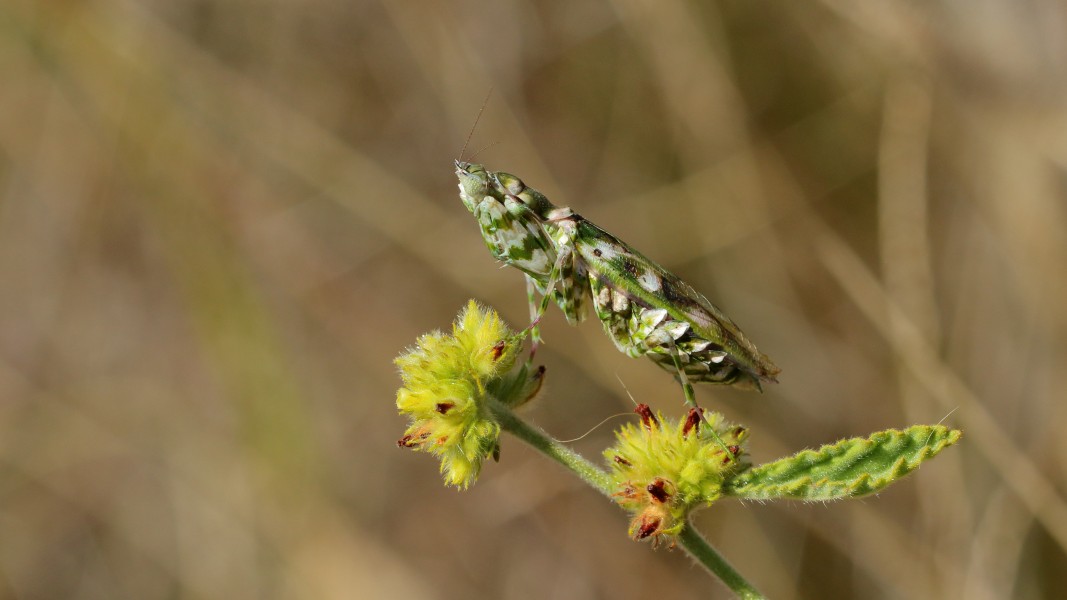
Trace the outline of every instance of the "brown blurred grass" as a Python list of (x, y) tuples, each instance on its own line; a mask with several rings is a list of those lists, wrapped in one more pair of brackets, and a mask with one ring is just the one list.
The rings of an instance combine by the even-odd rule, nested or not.
[[(511, 439), (471, 492), (444, 490), (431, 460), (393, 447), (404, 423), (395, 414), (393, 356), (422, 332), (446, 325), (468, 296), (491, 303), (516, 325), (526, 316), (520, 275), (494, 267), (457, 195), (450, 167), (490, 86), (496, 90), (470, 146), (500, 141), (478, 159), (519, 176), (677, 271), (724, 308), (783, 369), (780, 384), (761, 396), (704, 387), (701, 397), (752, 428), (755, 460), (877, 429), (943, 420), (966, 430), (965, 442), (878, 498), (829, 506), (720, 504), (700, 515), (700, 526), (737, 567), (772, 597), (1030, 598), (1067, 596), (1064, 405), (1067, 376), (1066, 11), (1060, 2), (899, 4), (611, 1), (586, 3), (218, 2), (7, 2), (0, 13), (0, 598), (487, 597), (630, 598), (726, 595), (679, 555), (628, 542), (622, 514)], [(672, 380), (650, 364), (621, 357), (593, 323), (571, 329), (553, 312), (546, 326), (549, 393), (528, 415), (558, 437), (570, 438), (628, 405), (616, 372), (636, 397), (666, 411), (682, 409)], [(603, 427), (574, 446), (592, 455), (610, 439)]]

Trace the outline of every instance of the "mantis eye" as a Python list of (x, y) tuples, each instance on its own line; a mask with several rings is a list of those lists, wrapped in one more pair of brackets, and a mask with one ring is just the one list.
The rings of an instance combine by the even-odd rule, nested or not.
[(527, 188), (525, 184), (516, 176), (506, 173), (497, 173), (496, 178), (502, 188), (512, 195), (517, 195)]

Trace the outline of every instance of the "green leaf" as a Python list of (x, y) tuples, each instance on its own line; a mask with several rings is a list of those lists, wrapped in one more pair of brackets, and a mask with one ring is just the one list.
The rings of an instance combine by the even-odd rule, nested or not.
[(923, 462), (959, 440), (963, 432), (940, 426), (913, 426), (905, 430), (887, 430), (873, 434), (867, 438), (851, 438), (814, 450), (802, 451), (792, 456), (758, 466), (740, 474), (726, 483), (724, 494), (740, 498), (763, 500), (781, 498), (808, 500), (830, 500), (861, 496), (877, 492), (914, 470)]

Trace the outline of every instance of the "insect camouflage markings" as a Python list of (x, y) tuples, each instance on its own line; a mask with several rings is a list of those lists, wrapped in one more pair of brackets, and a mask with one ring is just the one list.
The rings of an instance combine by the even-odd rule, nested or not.
[[(618, 348), (631, 357), (647, 356), (672, 373), (680, 366), (689, 380), (759, 390), (761, 381), (774, 381), (779, 369), (744, 336), (738, 327), (708, 300), (675, 275), (566, 207), (555, 207), (543, 194), (525, 185), (518, 177), (502, 172), (490, 172), (481, 165), (455, 161), (461, 199), (478, 222), (486, 244), (495, 258), (525, 272), (530, 290), (531, 311), (535, 324), (551, 299), (556, 301), (570, 324), (583, 320), (585, 303), (591, 299), (595, 313)], [(535, 311), (534, 290), (542, 296), (539, 310)]]

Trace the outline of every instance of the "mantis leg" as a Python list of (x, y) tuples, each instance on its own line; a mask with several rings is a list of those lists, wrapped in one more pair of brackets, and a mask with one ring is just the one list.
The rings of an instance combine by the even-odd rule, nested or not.
[[(573, 244), (559, 246), (557, 258), (547, 278), (547, 283), (542, 287), (538, 285), (539, 281), (527, 275), (527, 293), (530, 310), (531, 322), (521, 335), (529, 333), (532, 338), (531, 360), (534, 353), (542, 341), (539, 330), (539, 323), (547, 310), (549, 303), (554, 300), (558, 305), (569, 323), (576, 324), (584, 319), (584, 301), (590, 290), (588, 285), (585, 267), (576, 259)], [(541, 296), (539, 302), (536, 297), (540, 292)]]
[[(575, 311), (569, 308), (576, 304), (565, 300), (569, 296), (573, 296), (575, 290), (573, 256), (574, 245), (566, 245), (559, 248), (557, 258), (549, 274), (544, 293), (535, 311), (531, 301), (531, 315), (532, 321), (527, 330), (531, 330), (537, 326), (544, 315), (551, 300), (555, 297), (570, 322), (578, 319)], [(562, 293), (556, 290), (557, 285), (564, 289)], [(564, 278), (564, 273), (571, 274)]]
[(532, 363), (534, 355), (542, 341), (538, 324), (540, 319), (537, 297), (538, 293), (535, 283), (532, 277), (525, 275), (526, 284), (531, 323), (529, 330), (531, 338), (531, 348), (527, 363)]
[(732, 461), (736, 459), (725, 442), (721, 438), (711, 425), (707, 421), (703, 413), (703, 409), (696, 405), (694, 389), (681, 364), (679, 353), (677, 347), (672, 339), (669, 338), (669, 350), (677, 371), (678, 378), (682, 387), (686, 403), (688, 404), (698, 412), (702, 421), (708, 426), (707, 428), (716, 442), (724, 452), (727, 457)]
[(561, 251), (549, 274), (548, 282), (539, 302), (535, 301), (538, 290), (535, 282), (530, 276), (526, 276), (528, 298), (531, 317), (531, 322), (519, 335), (523, 337), (528, 334), (532, 337), (531, 351), (527, 360), (527, 365), (532, 364), (533, 358), (542, 340), (540, 335), (539, 324), (545, 312), (552, 297), (556, 293), (555, 288), (563, 261), (570, 256), (568, 251), (566, 258)]
[(680, 384), (681, 384), (685, 401), (689, 406), (700, 409), (695, 400), (695, 392), (693, 387), (681, 364), (680, 355), (674, 340), (667, 336), (670, 355), (675, 366)]

